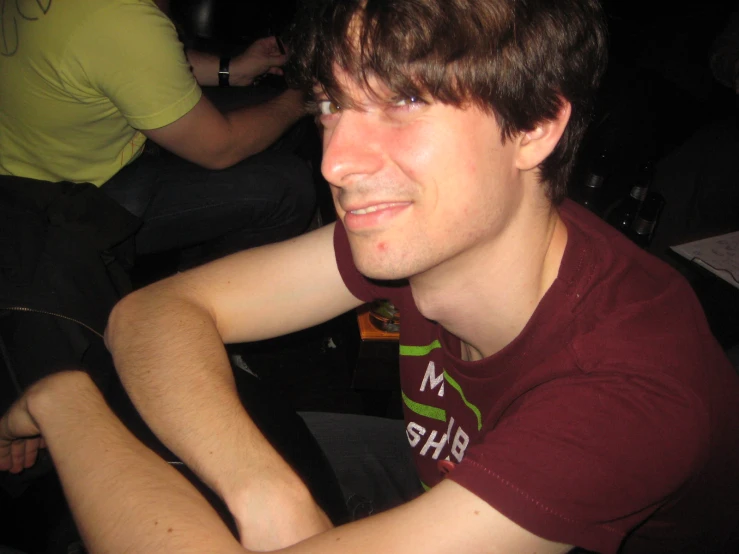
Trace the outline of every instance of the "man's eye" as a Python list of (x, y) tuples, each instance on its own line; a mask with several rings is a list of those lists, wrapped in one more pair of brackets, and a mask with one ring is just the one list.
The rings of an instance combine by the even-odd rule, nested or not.
[(393, 102), (393, 107), (403, 107), (422, 104), (424, 102), (421, 98), (413, 96), (409, 96), (411, 97), (406, 97), (398, 99)]
[(338, 113), (341, 109), (339, 105), (334, 102), (330, 100), (325, 100), (318, 102), (319, 113), (322, 115), (332, 115)]

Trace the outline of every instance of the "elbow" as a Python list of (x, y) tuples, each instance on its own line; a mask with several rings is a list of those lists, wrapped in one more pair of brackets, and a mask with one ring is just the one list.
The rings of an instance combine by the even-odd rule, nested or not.
[(136, 308), (138, 301), (136, 297), (140, 294), (140, 290), (126, 296), (117, 302), (109, 315), (104, 335), (105, 344), (109, 351), (113, 354), (120, 340), (122, 333), (134, 323)]
[(109, 315), (104, 335), (105, 344), (114, 358), (121, 348), (130, 345), (131, 339), (141, 328), (157, 309), (161, 309), (161, 298), (166, 295), (166, 280), (149, 285), (126, 295), (115, 304)]
[(228, 132), (207, 142), (207, 147), (198, 152), (199, 159), (196, 163), (209, 170), (224, 170), (238, 163), (250, 155), (250, 152), (245, 149), (243, 144), (238, 142), (229, 124)]
[[(104, 336), (105, 343), (115, 362), (118, 356), (128, 351), (156, 341), (161, 329), (168, 329), (172, 325), (190, 318), (195, 314), (199, 317), (211, 317), (211, 314), (194, 291), (184, 274), (178, 275), (153, 283), (122, 298), (113, 308), (109, 316)], [(116, 367), (120, 372), (120, 368), (116, 362)]]

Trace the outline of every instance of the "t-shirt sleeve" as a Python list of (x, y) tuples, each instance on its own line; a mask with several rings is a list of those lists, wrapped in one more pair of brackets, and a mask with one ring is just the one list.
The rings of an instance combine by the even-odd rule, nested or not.
[(175, 121), (190, 111), (200, 99), (202, 92), (193, 75), (172, 22), (152, 3), (138, 2), (113, 2), (92, 14), (78, 29), (69, 43), (67, 61), (78, 64), (87, 77), (89, 85), (111, 101), (133, 128), (144, 130), (160, 128)]
[(708, 420), (701, 406), (676, 383), (657, 382), (647, 378), (601, 375), (554, 380), (524, 395), (496, 422), (482, 436), (479, 442), (470, 445), (463, 460), (448, 477), (473, 492), (506, 516), (533, 533), (548, 539), (604, 553), (616, 553), (625, 535), (659, 507), (679, 495), (692, 475), (697, 474), (705, 463), (708, 450)]

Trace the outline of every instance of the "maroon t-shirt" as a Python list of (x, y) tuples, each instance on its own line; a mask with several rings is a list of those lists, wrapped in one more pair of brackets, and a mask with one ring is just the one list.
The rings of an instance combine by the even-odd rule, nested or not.
[(542, 537), (604, 553), (621, 553), (732, 552), (739, 519), (739, 378), (709, 330), (703, 311), (687, 282), (672, 268), (633, 245), (619, 233), (576, 204), (566, 201), (559, 210), (568, 230), (568, 241), (558, 276), (519, 336), (499, 353), (475, 363), (460, 360), (460, 340), (418, 312), (408, 286), (382, 286), (361, 276), (355, 268), (344, 228), (337, 223), (334, 245), (343, 279), (354, 295), (365, 301), (389, 297), (400, 311), (400, 376), (408, 438), (424, 487), (432, 487), (447, 475), (523, 527)]

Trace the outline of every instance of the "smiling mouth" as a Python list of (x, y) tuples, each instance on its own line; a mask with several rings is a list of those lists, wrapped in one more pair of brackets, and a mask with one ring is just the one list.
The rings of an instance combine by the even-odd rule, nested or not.
[(386, 203), (384, 204), (380, 204), (360, 209), (352, 210), (348, 213), (355, 215), (364, 215), (376, 212), (385, 209), (391, 208), (397, 206), (405, 204), (403, 203)]

